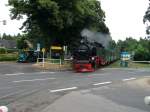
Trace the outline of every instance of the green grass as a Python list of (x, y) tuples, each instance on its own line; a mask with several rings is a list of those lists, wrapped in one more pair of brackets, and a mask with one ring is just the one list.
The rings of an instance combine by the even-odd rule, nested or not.
[(17, 61), (18, 57), (18, 55), (16, 54), (12, 54), (8, 53), (10, 54), (0, 54), (0, 61)]
[(120, 61), (117, 61), (107, 66), (109, 68), (150, 68), (150, 64), (144, 63), (134, 63), (130, 61), (128, 65), (128, 67), (120, 67)]

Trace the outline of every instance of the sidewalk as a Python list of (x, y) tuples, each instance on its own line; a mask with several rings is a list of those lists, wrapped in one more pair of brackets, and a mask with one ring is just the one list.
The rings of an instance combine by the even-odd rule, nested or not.
[(66, 95), (52, 104), (50, 105), (41, 112), (147, 112), (145, 111), (139, 110), (135, 108), (123, 106), (124, 105), (117, 104), (101, 96), (94, 95), (90, 93), (85, 91), (80, 91), (82, 92), (71, 92), (71, 93)]

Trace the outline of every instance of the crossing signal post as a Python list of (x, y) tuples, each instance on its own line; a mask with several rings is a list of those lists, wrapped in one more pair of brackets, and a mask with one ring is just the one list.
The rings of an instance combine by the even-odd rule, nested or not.
[(123, 67), (128, 67), (129, 61), (131, 57), (131, 55), (127, 52), (121, 52), (121, 61), (120, 66)]
[(43, 58), (43, 68), (44, 66), (45, 60), (44, 60), (45, 48), (42, 48)]

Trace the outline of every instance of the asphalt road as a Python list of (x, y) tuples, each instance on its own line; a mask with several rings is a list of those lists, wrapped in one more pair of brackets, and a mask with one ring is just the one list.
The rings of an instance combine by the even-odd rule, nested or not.
[[(70, 101), (74, 97), (77, 99), (82, 99), (82, 93), (87, 94), (81, 101), (82, 104), (86, 104), (83, 100), (87, 102), (92, 100), (96, 98), (95, 96), (99, 96), (100, 99), (97, 101), (97, 104), (104, 100), (106, 104), (101, 104), (101, 106), (106, 108), (110, 102), (110, 109), (115, 109), (112, 107), (120, 105), (123, 106), (119, 109), (123, 109), (127, 112), (135, 109), (140, 112), (144, 111), (148, 112), (150, 111), (150, 107), (143, 104), (144, 96), (146, 95), (150, 95), (150, 92), (144, 88), (144, 90), (140, 88), (136, 89), (130, 88), (131, 87), (125, 83), (127, 82), (131, 82), (138, 79), (145, 77), (150, 76), (150, 69), (115, 69), (103, 68), (91, 73), (75, 73), (72, 71), (44, 71), (34, 68), (33, 68), (31, 64), (27, 64), (5, 63), (0, 63), (0, 105), (4, 105), (8, 106), (10, 111), (15, 112), (42, 112), (42, 110), (48, 109), (49, 105), (52, 105), (49, 112), (59, 112), (59, 104), (62, 100), (64, 102), (62, 103), (67, 104), (66, 99), (67, 97)], [(100, 107), (95, 104), (95, 110), (90, 110), (93, 112), (99, 112)], [(81, 112), (88, 112), (89, 108), (78, 108), (76, 112), (85, 109), (85, 110)], [(73, 108), (74, 103), (69, 103), (71, 108)], [(65, 104), (64, 106), (64, 112), (65, 112), (70, 108), (65, 108)], [(91, 96), (92, 99), (84, 100)], [(88, 104), (83, 106), (91, 105), (90, 103), (86, 103)], [(56, 103), (58, 108), (56, 110)], [(69, 109), (68, 112), (72, 112)], [(78, 107), (80, 107), (79, 104), (78, 102)], [(105, 110), (100, 110), (103, 112)], [(57, 102), (58, 100), (58, 105)]]

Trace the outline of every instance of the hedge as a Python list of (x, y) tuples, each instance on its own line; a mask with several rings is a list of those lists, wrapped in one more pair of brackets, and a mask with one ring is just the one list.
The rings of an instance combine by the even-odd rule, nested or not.
[(17, 61), (18, 57), (18, 55), (16, 54), (0, 54), (0, 61)]
[(7, 52), (6, 48), (0, 48), (0, 54), (5, 54)]

